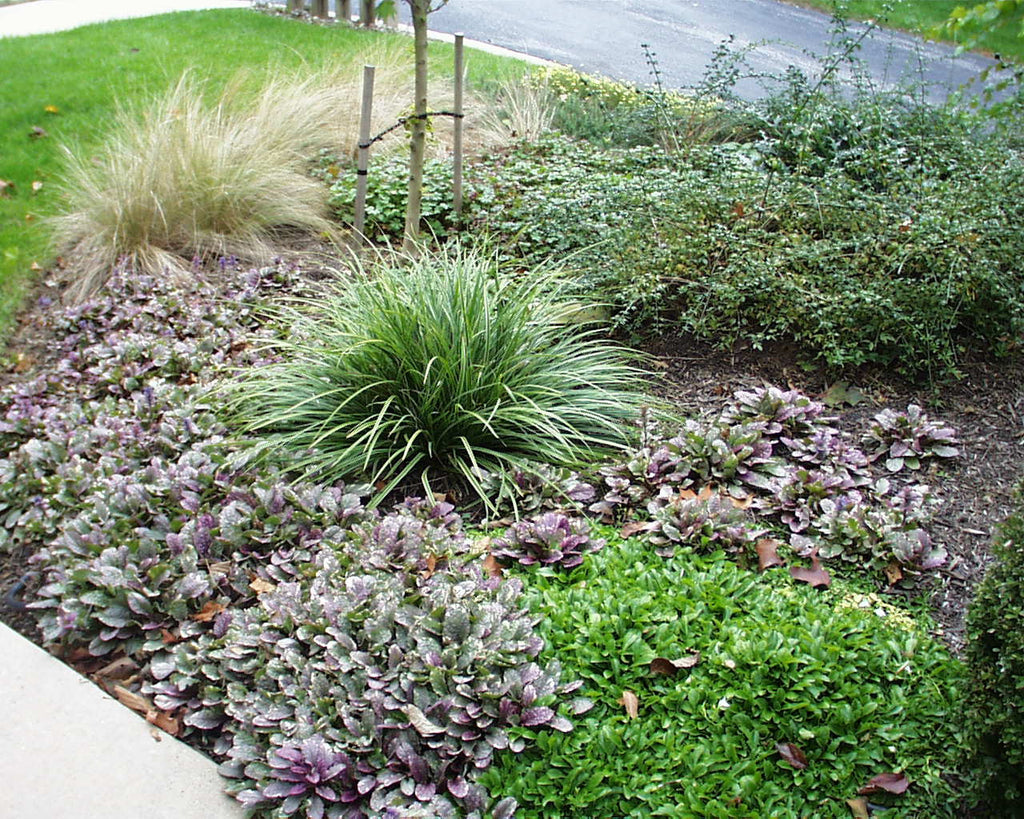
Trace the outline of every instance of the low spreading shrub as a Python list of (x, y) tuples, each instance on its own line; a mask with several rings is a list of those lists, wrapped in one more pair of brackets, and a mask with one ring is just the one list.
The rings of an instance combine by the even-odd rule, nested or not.
[[(952, 718), (958, 697), (959, 666), (923, 630), (887, 608), (837, 585), (825, 592), (793, 585), (785, 573), (756, 574), (738, 569), (717, 555), (704, 558), (683, 548), (666, 560), (635, 539), (623, 541), (608, 531), (609, 545), (568, 575), (529, 569), (526, 595), (547, 645), (542, 656), (558, 657), (566, 674), (584, 680), (580, 692), (595, 704), (569, 734), (540, 733), (524, 727), (514, 733), (535, 743), (520, 756), (501, 756), (481, 780), (492, 793), (514, 796), (527, 817), (589, 816), (848, 817), (859, 792), (875, 792), (867, 798), (893, 816), (954, 816), (955, 806), (943, 774), (952, 768), (957, 740)], [(907, 787), (900, 797), (868, 785), (874, 780)]]
[(968, 611), (968, 643), (966, 661), (970, 679), (965, 698), (965, 724), (969, 740), (972, 791), (988, 805), (991, 816), (1024, 817), (1024, 519), (1018, 499), (1018, 511), (1003, 524), (994, 545), (996, 562), (990, 567)]
[[(576, 321), (581, 306), (566, 297), (555, 275), (541, 272), (515, 279), (485, 254), (453, 249), (437, 254), (424, 254), (408, 265), (395, 262), (340, 278), (333, 293), (286, 314), (290, 330), (275, 348), (282, 362), (243, 374), (237, 385), (234, 403), (238, 428), (263, 440), (267, 452), (296, 472), (327, 482), (354, 478), (382, 485), (385, 492), (411, 478), (427, 491), (450, 490), (463, 499), (475, 498), (489, 507), (518, 492), (512, 473), (532, 462), (555, 465), (580, 463), (628, 446), (629, 428), (624, 422), (636, 417), (645, 399), (638, 387), (634, 356)], [(484, 470), (498, 480), (497, 495), (485, 492), (481, 482)]]
[[(408, 157), (394, 155), (375, 162), (368, 180), (364, 234), (377, 241), (400, 240), (404, 233), (409, 171)], [(452, 161), (442, 159), (428, 159), (424, 166), (421, 226), (433, 239), (442, 241), (448, 238), (456, 226), (453, 203)], [(354, 220), (357, 185), (357, 176), (352, 173), (339, 173), (330, 186), (330, 207), (340, 220), (350, 223)]]
[(1024, 308), (1016, 259), (1023, 250), (1015, 225), (1023, 215), (1024, 172), (1016, 154), (998, 139), (969, 133), (944, 152), (941, 143), (921, 148), (910, 137), (887, 147), (901, 158), (898, 167), (878, 155), (857, 160), (859, 167), (877, 160), (887, 171), (853, 171), (854, 160), (844, 154), (815, 175), (774, 160), (770, 138), (757, 145), (696, 146), (676, 157), (648, 148), (612, 151), (552, 137), (495, 157), (473, 170), (467, 217), (475, 229), (496, 235), (506, 252), (529, 260), (555, 253), (581, 271), (583, 286), (604, 293), (621, 328), (642, 336), (675, 328), (728, 347), (743, 340), (757, 348), (777, 339), (794, 340), (807, 356), (836, 369), (875, 363), (909, 375), (938, 377), (955, 373), (964, 348), (1000, 355), (1014, 349), (1024, 329)]

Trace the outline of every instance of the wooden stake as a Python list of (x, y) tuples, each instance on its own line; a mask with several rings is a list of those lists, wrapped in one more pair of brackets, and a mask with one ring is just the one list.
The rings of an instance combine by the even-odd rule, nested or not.
[(357, 240), (360, 244), (365, 243), (365, 218), (368, 174), (369, 148), (375, 67), (371, 65), (364, 65), (362, 99), (357, 167), (357, 190), (356, 195), (354, 228), (357, 235)]
[(456, 33), (454, 43), (454, 111), (455, 115), (454, 122), (453, 148), (454, 152), (453, 163), (453, 207), (457, 224), (461, 219), (463, 200), (463, 104), (464, 62), (463, 53), (464, 37), (463, 33)]

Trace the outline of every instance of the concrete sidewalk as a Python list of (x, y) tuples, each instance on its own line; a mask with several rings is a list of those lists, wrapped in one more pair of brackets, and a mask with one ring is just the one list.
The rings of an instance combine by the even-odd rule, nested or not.
[(9, 6), (0, 6), (0, 37), (48, 33), (71, 29), (87, 24), (119, 19), (149, 16), (177, 11), (196, 10), (215, 8), (249, 8), (253, 4), (248, 0), (34, 0)]
[(35, 815), (52, 819), (242, 819), (242, 806), (222, 792), (224, 783), (211, 760), (154, 727), (67, 666), (4, 625), (0, 624), (0, 791), (0, 819), (24, 819)]

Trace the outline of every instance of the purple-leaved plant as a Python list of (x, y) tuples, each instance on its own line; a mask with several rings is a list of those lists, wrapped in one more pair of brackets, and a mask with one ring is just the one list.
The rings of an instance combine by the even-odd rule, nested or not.
[(548, 512), (535, 518), (517, 522), (507, 529), (504, 535), (493, 542), (492, 553), (496, 558), (515, 561), (525, 566), (535, 565), (567, 569), (581, 565), (586, 553), (603, 547), (605, 541), (591, 538), (589, 524), (583, 519), (569, 517), (562, 513)]

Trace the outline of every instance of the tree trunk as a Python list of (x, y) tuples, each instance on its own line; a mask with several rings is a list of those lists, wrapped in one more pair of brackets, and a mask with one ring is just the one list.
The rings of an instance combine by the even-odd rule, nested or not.
[(312, 5), (311, 12), (314, 17), (325, 19), (328, 18), (329, 6), (328, 0), (312, 0)]
[(403, 248), (409, 253), (413, 250), (419, 236), (427, 124), (425, 116), (427, 109), (427, 20), (430, 9), (430, 0), (409, 0), (414, 31), (415, 73), (414, 100), (414, 114), (411, 121), (410, 138), (410, 172)]
[(336, 20), (347, 23), (351, 23), (351, 0), (336, 0)]
[(366, 27), (374, 27), (376, 20), (376, 0), (361, 0), (360, 5), (360, 24)]
[(290, 12), (300, 11), (304, 10), (304, 0), (288, 0), (287, 5), (287, 10)]

